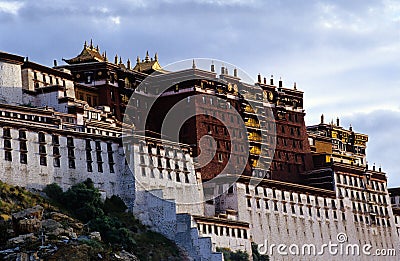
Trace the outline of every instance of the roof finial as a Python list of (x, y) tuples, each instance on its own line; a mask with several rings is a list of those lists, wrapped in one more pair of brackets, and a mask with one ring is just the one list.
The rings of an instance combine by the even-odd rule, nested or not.
[(120, 55), (119, 64), (122, 64), (122, 57)]
[(294, 90), (297, 90), (297, 86), (295, 81), (294, 84)]
[(104, 50), (104, 55), (103, 56), (106, 62), (107, 60), (108, 62), (107, 55), (106, 50), (105, 52)]
[(136, 61), (138, 65), (140, 62), (140, 58), (141, 57), (137, 56), (137, 60)]
[(196, 69), (196, 66), (194, 58), (192, 61), (192, 69)]
[(127, 68), (130, 69), (131, 69), (131, 63), (129, 58), (128, 57), (127, 64)]
[(147, 50), (145, 60), (147, 63), (149, 60), (149, 53)]
[(90, 44), (90, 48), (93, 49), (93, 43), (91, 38)]
[(155, 55), (154, 59), (156, 60), (154, 61), (158, 61), (158, 53), (156, 51)]
[(84, 45), (84, 49), (88, 48), (87, 47), (87, 41), (85, 39)]
[(96, 47), (97, 52), (99, 52), (99, 46), (97, 44)]
[(114, 62), (116, 64), (118, 64), (118, 55), (116, 54)]

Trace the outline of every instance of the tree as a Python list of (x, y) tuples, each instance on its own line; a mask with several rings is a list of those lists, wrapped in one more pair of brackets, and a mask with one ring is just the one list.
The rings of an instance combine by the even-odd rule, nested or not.
[(269, 256), (267, 255), (263, 255), (259, 253), (258, 249), (258, 245), (254, 243), (252, 243), (252, 253), (253, 261), (269, 261)]
[(85, 182), (74, 185), (65, 192), (62, 192), (62, 190), (58, 185), (54, 183), (47, 186), (44, 191), (49, 197), (64, 207), (73, 215), (77, 218), (84, 222), (87, 222), (97, 217), (104, 215), (103, 208), (103, 204), (101, 200), (101, 195), (99, 191), (95, 188), (92, 180), (88, 178)]
[(223, 253), (224, 259), (226, 261), (248, 261), (249, 259), (249, 254), (240, 250), (239, 250), (235, 252), (232, 251), (228, 248), (217, 248), (217, 251)]
[(47, 196), (57, 202), (59, 202), (61, 201), (63, 196), (63, 192), (60, 186), (56, 183), (53, 183), (48, 185), (44, 188), (43, 192), (45, 192)]
[(119, 196), (113, 195), (112, 194), (111, 198), (106, 198), (103, 209), (105, 213), (120, 213), (125, 212), (125, 211), (127, 208), (126, 204), (124, 202)]

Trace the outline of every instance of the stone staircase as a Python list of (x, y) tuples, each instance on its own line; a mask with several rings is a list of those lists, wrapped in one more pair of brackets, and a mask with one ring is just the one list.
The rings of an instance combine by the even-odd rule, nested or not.
[(195, 227), (190, 214), (176, 214), (176, 203), (172, 200), (167, 200), (162, 198), (162, 190), (149, 192), (143, 191), (137, 192), (136, 197), (135, 205), (132, 213), (144, 224), (150, 226), (151, 229), (162, 234), (186, 251), (189, 257), (194, 261), (223, 261), (224, 259), (222, 253), (213, 252), (213, 245), (210, 237), (200, 237), (197, 227)]

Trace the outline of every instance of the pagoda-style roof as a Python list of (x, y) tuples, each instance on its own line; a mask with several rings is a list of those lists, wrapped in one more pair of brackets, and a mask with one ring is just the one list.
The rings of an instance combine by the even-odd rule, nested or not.
[(86, 40), (84, 46), (84, 47), (81, 53), (76, 57), (69, 59), (63, 59), (66, 63), (71, 64), (75, 64), (93, 62), (103, 62), (107, 61), (106, 54), (100, 54), (99, 47), (94, 47), (91, 40), (89, 47), (86, 42)]
[(133, 70), (139, 71), (140, 72), (151, 73), (155, 71), (162, 71), (162, 67), (160, 65), (158, 61), (158, 56), (156, 52), (154, 59), (149, 57), (149, 53), (147, 52), (144, 60), (140, 60), (139, 56), (138, 58), (137, 56), (137, 62)]

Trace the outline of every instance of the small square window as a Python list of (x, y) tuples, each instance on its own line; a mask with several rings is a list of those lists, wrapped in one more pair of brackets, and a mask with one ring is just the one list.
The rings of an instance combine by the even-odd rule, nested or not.
[(7, 138), (11, 138), (11, 132), (10, 128), (4, 128), (3, 131), (3, 137)]
[(218, 153), (218, 160), (219, 162), (223, 162), (223, 157), (222, 153)]
[(20, 156), (20, 163), (23, 164), (27, 164), (27, 154), (25, 153), (21, 153)]
[(92, 167), (92, 163), (91, 162), (87, 162), (87, 170), (88, 172), (92, 172), (93, 171)]
[(38, 139), (39, 143), (45, 143), (45, 134), (43, 132), (39, 132), (38, 135)]
[(19, 139), (26, 139), (26, 131), (24, 130), (19, 130)]
[(12, 155), (11, 151), (5, 151), (5, 160), (8, 161), (12, 161)]
[(56, 167), (60, 167), (60, 158), (54, 158), (53, 161), (53, 166)]
[(102, 163), (98, 163), (98, 172), (102, 173), (103, 171), (103, 167)]
[(46, 156), (40, 156), (40, 165), (45, 166), (47, 166), (47, 160)]
[(73, 159), (69, 159), (69, 168), (74, 169), (75, 169), (75, 160)]

